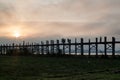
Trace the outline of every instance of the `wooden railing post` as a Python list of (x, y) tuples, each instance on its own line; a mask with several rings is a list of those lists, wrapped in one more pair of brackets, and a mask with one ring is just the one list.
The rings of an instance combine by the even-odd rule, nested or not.
[(21, 44), (20, 42), (18, 46), (19, 50), (20, 55), (21, 53)]
[[(33, 48), (33, 44), (34, 46), (33, 42), (31, 45), (31, 49), (32, 55), (34, 53)], [(24, 50), (24, 46), (23, 44), (23, 48)]]
[(83, 38), (81, 38), (81, 54), (83, 57), (84, 53), (84, 46), (83, 42), (84, 42)]
[(12, 50), (10, 54), (11, 55), (15, 53), (15, 44), (13, 42), (12, 46)]
[(115, 39), (116, 38), (112, 37), (112, 57), (115, 57)]
[(1, 49), (1, 51), (0, 52), (2, 56), (2, 43), (0, 47)]
[(60, 48), (60, 44), (58, 39), (57, 42), (57, 53), (58, 55), (62, 53)]
[(46, 52), (49, 56), (49, 41), (46, 41)]
[(98, 38), (96, 38), (96, 45), (95, 43), (96, 47), (96, 57), (98, 57)]
[(52, 40), (53, 48), (53, 54), (55, 54), (55, 45), (54, 40)]
[(77, 55), (77, 39), (75, 37), (75, 55)]
[(5, 54), (5, 45), (3, 45), (3, 54)]
[(102, 37), (100, 37), (100, 44), (102, 41)]
[(12, 46), (13, 45), (9, 44), (9, 53), (8, 53), (10, 56), (11, 52)]
[(44, 43), (45, 42), (41, 41), (41, 52), (43, 56), (44, 54)]
[(90, 45), (91, 42), (89, 38), (89, 46), (88, 44), (89, 50), (89, 54), (88, 54), (90, 58), (91, 54), (91, 43)]
[(69, 55), (71, 55), (71, 39), (66, 40), (68, 41), (69, 49)]
[(107, 55), (107, 37), (104, 37), (104, 48), (105, 58)]
[(63, 55), (65, 55), (65, 44), (66, 40), (64, 38), (60, 41), (62, 41), (63, 47)]
[(6, 55), (9, 49), (9, 47), (7, 43), (6, 46), (6, 54), (4, 55)]
[(51, 50), (51, 54), (52, 54), (56, 53), (54, 51), (54, 42), (55, 41), (51, 40), (51, 45), (50, 43)]

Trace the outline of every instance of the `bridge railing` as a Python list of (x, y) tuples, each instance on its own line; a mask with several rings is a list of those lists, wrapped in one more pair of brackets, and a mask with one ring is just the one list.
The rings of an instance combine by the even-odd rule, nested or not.
[[(89, 57), (90, 56), (92, 55), (94, 49), (95, 56), (99, 56), (98, 52), (99, 53), (102, 52), (102, 55), (107, 56), (109, 54), (108, 51), (111, 52), (109, 51), (110, 49), (113, 57), (116, 55), (116, 45), (119, 44), (120, 44), (120, 41), (117, 41), (115, 37), (112, 37), (111, 41), (107, 41), (107, 37), (104, 37), (103, 41), (101, 36), (100, 38), (96, 38), (95, 41), (91, 41), (89, 38), (88, 42), (85, 42), (83, 38), (80, 38), (79, 40), (75, 38), (75, 39), (74, 43), (71, 39), (64, 39), (64, 38), (60, 40), (54, 40), (48, 41), (48, 40), (45, 42), (41, 41), (41, 43), (27, 43), (23, 42), (22, 44), (14, 44), (16, 43), (10, 44), (4, 44), (0, 45), (0, 55), (14, 55), (12, 54), (17, 55), (37, 55), (35, 54), (40, 55), (54, 55), (52, 54), (59, 55), (86, 55), (87, 52)], [(100, 45), (102, 45), (103, 50), (101, 51), (100, 51), (101, 49)], [(87, 48), (89, 50), (86, 50), (86, 46)]]

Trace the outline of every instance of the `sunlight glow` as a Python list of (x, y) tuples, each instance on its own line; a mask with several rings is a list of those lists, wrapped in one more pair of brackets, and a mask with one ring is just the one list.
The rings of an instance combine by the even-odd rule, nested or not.
[(18, 38), (19, 37), (22, 35), (18, 32), (15, 32), (14, 35), (14, 37)]

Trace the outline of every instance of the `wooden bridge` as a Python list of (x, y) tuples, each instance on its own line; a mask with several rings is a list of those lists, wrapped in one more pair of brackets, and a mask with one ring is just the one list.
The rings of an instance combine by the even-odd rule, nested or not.
[[(95, 56), (99, 56), (101, 54), (97, 54), (101, 52), (99, 50), (101, 49), (100, 45), (102, 45), (103, 50), (102, 51), (103, 54), (101, 55), (107, 56), (109, 54), (108, 51), (108, 50), (112, 50), (111, 51), (113, 58), (116, 54), (116, 45), (120, 43), (120, 41), (117, 41), (115, 37), (112, 37), (111, 41), (107, 41), (107, 37), (104, 37), (103, 41), (101, 36), (100, 38), (96, 38), (94, 42), (92, 42), (89, 38), (88, 42), (85, 42), (83, 38), (77, 39), (76, 38), (74, 42), (70, 39), (64, 39), (64, 38), (60, 40), (56, 40), (55, 42), (55, 40), (45, 41), (46, 42), (41, 41), (41, 43), (25, 43), (25, 42), (24, 40), (22, 44), (14, 44), (16, 43), (10, 44), (4, 44), (0, 45), (0, 53), (1, 55), (5, 55), (9, 54), (9, 55), (14, 53), (16, 54), (20, 53), (19, 54), (23, 53), (24, 55), (28, 53), (35, 55), (35, 54), (40, 55), (54, 55), (52, 54), (59, 55), (83, 55), (81, 56), (85, 55), (86, 51), (85, 51), (87, 47), (88, 51), (87, 49), (88, 56), (89, 56), (93, 55), (90, 53), (94, 53), (91, 51), (94, 50)], [(75, 54), (72, 54), (73, 53)]]

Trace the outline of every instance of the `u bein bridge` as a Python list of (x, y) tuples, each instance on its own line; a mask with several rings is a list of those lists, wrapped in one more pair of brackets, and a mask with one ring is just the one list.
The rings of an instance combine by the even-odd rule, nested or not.
[[(80, 40), (76, 39), (75, 40), (75, 41), (70, 40), (72, 39), (67, 39), (55, 40), (57, 41), (53, 40), (44, 42), (42, 40), (41, 43), (25, 43), (24, 40), (22, 44), (14, 44), (16, 43), (10, 44), (4, 44), (0, 45), (0, 55), (80, 55), (82, 56), (87, 54), (87, 56), (93, 56), (91, 55), (98, 56), (100, 55), (107, 56), (111, 53), (111, 56), (114, 57), (116, 56), (116, 45), (120, 44), (120, 41), (117, 41), (115, 37), (112, 37), (111, 41), (109, 41), (108, 42), (107, 37), (103, 37), (105, 38), (103, 40), (101, 36), (100, 38), (96, 38), (94, 42), (92, 42), (89, 38), (88, 42), (85, 42), (83, 38), (79, 39)], [(100, 47), (101, 45), (102, 47)], [(102, 50), (100, 49), (102, 48)], [(109, 54), (108, 52), (109, 50)]]

